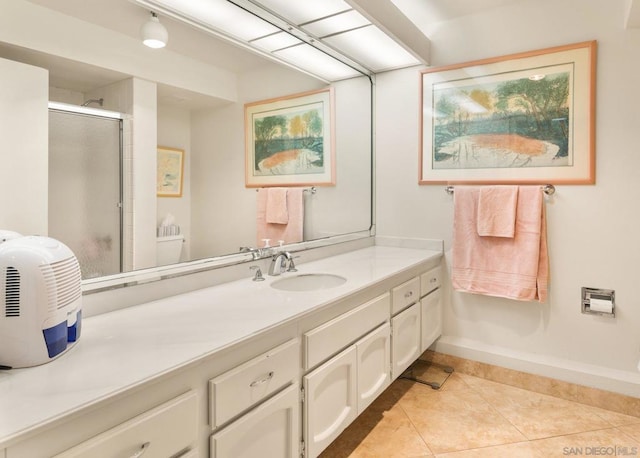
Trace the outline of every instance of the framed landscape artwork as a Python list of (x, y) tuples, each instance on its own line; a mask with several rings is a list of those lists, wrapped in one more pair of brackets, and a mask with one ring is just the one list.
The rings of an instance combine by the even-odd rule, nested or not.
[(421, 71), (421, 142), (419, 184), (447, 183), (522, 183), (591, 184), (595, 183), (595, 89), (596, 41), (568, 45)]
[(246, 187), (325, 185), (335, 185), (335, 163), (333, 97), (333, 89), (330, 88), (273, 99), (245, 104), (245, 167)]

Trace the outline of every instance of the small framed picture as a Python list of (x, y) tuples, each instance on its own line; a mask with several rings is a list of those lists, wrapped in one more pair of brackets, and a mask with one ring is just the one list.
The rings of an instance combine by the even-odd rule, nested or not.
[(157, 197), (182, 197), (184, 162), (184, 150), (180, 149), (159, 146), (157, 149)]

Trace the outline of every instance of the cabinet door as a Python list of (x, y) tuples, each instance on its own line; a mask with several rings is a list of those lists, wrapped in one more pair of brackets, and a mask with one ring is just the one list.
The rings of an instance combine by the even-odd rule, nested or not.
[(442, 333), (442, 317), (441, 294), (440, 288), (425, 296), (421, 301), (421, 353), (425, 351)]
[(420, 304), (417, 303), (392, 318), (392, 379), (399, 377), (420, 355), (421, 342), (420, 325)]
[(293, 458), (299, 456), (300, 425), (299, 413), (300, 403), (299, 385), (295, 383), (263, 404), (259, 406), (217, 433), (210, 437), (210, 458), (252, 458), (262, 456), (271, 456), (281, 458)]
[(390, 385), (390, 343), (391, 339), (390, 332), (390, 324), (387, 322), (366, 336), (356, 343), (357, 353), (358, 403), (358, 414), (362, 413), (370, 403), (382, 393)]
[(304, 438), (306, 446), (306, 456), (313, 458), (319, 455), (357, 416), (357, 384), (356, 375), (357, 355), (356, 346), (354, 344), (302, 378), (305, 391), (304, 404)]

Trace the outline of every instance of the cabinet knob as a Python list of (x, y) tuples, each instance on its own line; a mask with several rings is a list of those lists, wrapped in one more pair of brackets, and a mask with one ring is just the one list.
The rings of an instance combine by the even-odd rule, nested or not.
[(131, 456), (130, 458), (139, 458), (143, 456), (149, 448), (150, 446), (150, 442), (145, 442), (140, 448), (139, 450), (132, 455)]
[(406, 298), (410, 298), (413, 294), (413, 291), (408, 291), (408, 292), (404, 294), (405, 299)]

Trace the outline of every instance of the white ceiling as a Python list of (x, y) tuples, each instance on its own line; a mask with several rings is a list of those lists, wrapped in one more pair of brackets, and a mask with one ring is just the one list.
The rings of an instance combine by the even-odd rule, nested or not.
[[(252, 71), (275, 63), (266, 58), (241, 49), (234, 45), (168, 17), (161, 17), (161, 22), (167, 27), (169, 34), (167, 49), (199, 61), (237, 73)], [(138, 38), (141, 25), (148, 20), (149, 11), (128, 0), (27, 0), (33, 3), (43, 6), (131, 37)], [(102, 86), (127, 76), (68, 60), (55, 58), (13, 47), (0, 43), (0, 56), (46, 67), (50, 70), (52, 84), (57, 87), (83, 91)], [(432, 24), (453, 19), (480, 11), (499, 7), (523, 0), (380, 0), (391, 1), (423, 32)], [(186, 97), (176, 93), (177, 98)]]

